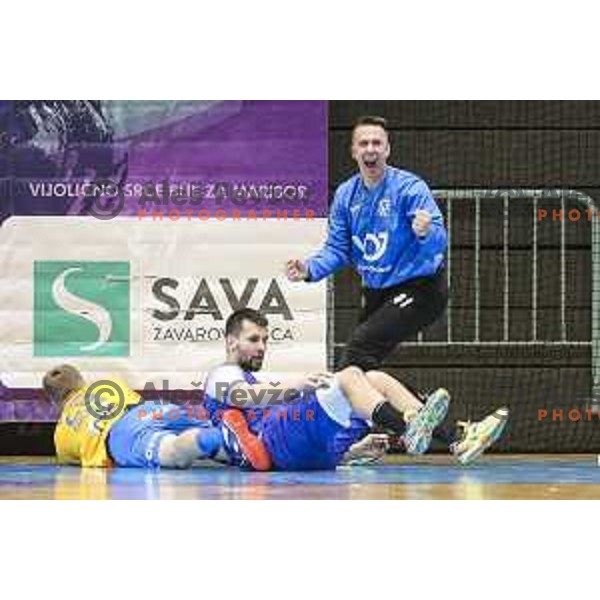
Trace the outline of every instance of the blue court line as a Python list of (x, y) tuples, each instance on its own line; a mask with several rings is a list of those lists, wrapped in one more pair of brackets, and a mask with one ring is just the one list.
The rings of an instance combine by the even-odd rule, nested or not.
[[(252, 473), (227, 468), (201, 467), (183, 471), (147, 471), (139, 469), (114, 469), (106, 472), (108, 484), (146, 485), (152, 480), (178, 485), (238, 486), (251, 485), (286, 485), (415, 484), (462, 484), (469, 483), (492, 484), (600, 484), (600, 469), (591, 458), (579, 460), (551, 461), (545, 463), (539, 460), (504, 460), (500, 462), (478, 464), (468, 467), (429, 464), (407, 465), (395, 465), (391, 464), (340, 468), (336, 471)], [(0, 486), (46, 485), (55, 483), (59, 478), (62, 482), (79, 480), (81, 473), (80, 468), (49, 465), (0, 465)]]

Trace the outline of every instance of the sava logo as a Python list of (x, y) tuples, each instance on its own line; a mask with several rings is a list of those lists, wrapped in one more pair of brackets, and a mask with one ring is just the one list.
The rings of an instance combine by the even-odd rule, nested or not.
[(111, 261), (34, 261), (34, 356), (129, 356), (129, 313), (130, 297), (129, 262)]
[(379, 260), (386, 252), (388, 241), (388, 231), (376, 234), (372, 233), (367, 233), (362, 241), (357, 235), (352, 237), (353, 242), (361, 251), (365, 260), (371, 262)]
[(269, 330), (269, 339), (276, 342), (293, 341), (295, 338), (291, 322), (294, 318), (291, 309), (276, 279), (261, 281), (257, 278), (250, 278), (244, 282), (234, 281), (228, 278), (221, 278), (215, 281), (202, 278), (190, 291), (189, 284), (166, 276), (155, 281), (152, 287), (153, 298), (160, 306), (152, 306), (150, 314), (155, 321), (152, 325), (153, 341), (174, 342), (216, 342), (224, 339), (225, 335), (224, 321), (231, 312), (251, 306), (258, 309), (267, 316), (276, 316), (275, 321), (281, 320), (278, 327), (273, 322)]
[[(237, 291), (229, 278), (221, 278), (216, 282), (210, 282), (204, 278), (200, 280), (193, 294), (187, 302), (178, 291), (180, 283), (177, 279), (165, 277), (156, 280), (152, 287), (152, 293), (155, 299), (164, 304), (166, 308), (153, 308), (151, 316), (160, 321), (170, 321), (182, 316), (184, 321), (191, 321), (198, 315), (211, 315), (214, 321), (223, 321), (231, 312), (253, 305), (265, 315), (278, 315), (286, 321), (293, 320), (292, 312), (276, 279), (271, 279), (265, 286), (265, 282), (259, 285), (259, 278), (249, 278), (242, 289), (237, 284)], [(221, 301), (224, 295), (226, 302)]]

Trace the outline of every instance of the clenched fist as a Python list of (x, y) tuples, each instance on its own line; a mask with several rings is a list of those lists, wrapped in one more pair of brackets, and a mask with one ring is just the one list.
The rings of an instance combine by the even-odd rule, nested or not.
[(415, 233), (418, 237), (424, 237), (428, 234), (431, 227), (432, 219), (431, 213), (425, 210), (417, 210), (414, 218), (412, 224), (412, 228)]
[(287, 260), (286, 267), (286, 275), (288, 279), (293, 282), (303, 281), (307, 279), (308, 274), (308, 270), (305, 263), (302, 261), (297, 259)]

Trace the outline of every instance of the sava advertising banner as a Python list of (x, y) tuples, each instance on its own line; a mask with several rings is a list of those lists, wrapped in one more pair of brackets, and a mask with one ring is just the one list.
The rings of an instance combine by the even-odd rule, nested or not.
[(194, 389), (207, 369), (224, 358), (224, 321), (233, 310), (247, 305), (262, 310), (270, 320), (271, 350), (266, 368), (271, 373), (325, 369), (326, 363), (326, 286), (292, 284), (284, 277), (283, 264), (290, 257), (305, 256), (323, 241), (327, 211), (326, 104), (321, 102), (135, 101), (25, 101), (0, 103), (0, 182), (1, 356), (0, 420), (53, 418), (52, 411), (37, 394), (44, 371), (65, 361), (79, 366), (89, 380), (117, 374), (138, 390), (144, 387)]

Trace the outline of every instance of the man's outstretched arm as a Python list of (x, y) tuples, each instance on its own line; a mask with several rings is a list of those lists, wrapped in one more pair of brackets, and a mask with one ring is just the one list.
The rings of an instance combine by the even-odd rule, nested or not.
[(332, 205), (327, 238), (323, 246), (306, 260), (294, 259), (288, 260), (286, 264), (286, 275), (290, 281), (305, 281), (316, 282), (334, 273), (351, 262), (351, 233), (348, 221), (348, 215), (341, 196), (338, 191)]

